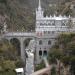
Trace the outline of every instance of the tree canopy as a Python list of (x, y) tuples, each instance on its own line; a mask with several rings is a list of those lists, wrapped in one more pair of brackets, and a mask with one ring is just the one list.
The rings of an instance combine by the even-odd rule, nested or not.
[[(75, 34), (74, 33), (70, 33), (68, 34), (62, 34), (57, 38), (57, 42), (56, 43), (51, 49), (49, 54), (49, 58), (51, 58), (51, 55), (55, 58), (53, 59), (57, 59), (61, 61), (61, 63), (62, 61), (65, 66), (70, 65), (71, 65), (71, 71), (74, 75), (75, 73)], [(49, 61), (50, 61), (50, 60), (49, 59)]]

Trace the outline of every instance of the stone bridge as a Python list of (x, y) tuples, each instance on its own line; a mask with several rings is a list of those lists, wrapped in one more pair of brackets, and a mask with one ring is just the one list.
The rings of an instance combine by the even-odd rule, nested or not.
[(35, 32), (8, 32), (10, 33), (5, 33), (3, 36), (4, 38), (10, 41), (13, 39), (15, 39), (20, 43), (20, 47), (21, 57), (25, 63), (25, 43), (27, 39), (34, 39), (34, 41), (36, 37), (35, 36)]

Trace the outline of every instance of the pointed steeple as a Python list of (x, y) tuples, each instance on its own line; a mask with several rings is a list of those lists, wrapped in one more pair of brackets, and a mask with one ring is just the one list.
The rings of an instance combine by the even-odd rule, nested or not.
[(43, 16), (43, 11), (41, 6), (41, 2), (42, 1), (38, 0), (39, 1), (38, 4), (38, 9), (36, 11), (36, 18), (42, 18)]
[(38, 10), (42, 10), (41, 5), (41, 1), (39, 0)]

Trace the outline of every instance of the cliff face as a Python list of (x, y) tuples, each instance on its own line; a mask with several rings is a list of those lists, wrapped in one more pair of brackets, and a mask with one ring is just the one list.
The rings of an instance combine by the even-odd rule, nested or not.
[[(12, 30), (15, 31), (27, 31), (34, 30), (35, 26), (35, 9), (38, 5), (38, 0), (0, 0), (0, 13), (2, 16), (6, 15), (7, 17), (6, 21), (8, 25), (8, 28), (11, 32)], [(62, 2), (63, 1), (65, 0), (41, 0), (42, 6), (42, 7), (46, 8), (49, 8), (49, 9), (48, 12), (50, 12), (50, 10), (53, 11), (57, 8), (50, 8), (49, 7), (49, 4), (53, 3), (53, 4)], [(66, 0), (68, 1), (70, 0)]]

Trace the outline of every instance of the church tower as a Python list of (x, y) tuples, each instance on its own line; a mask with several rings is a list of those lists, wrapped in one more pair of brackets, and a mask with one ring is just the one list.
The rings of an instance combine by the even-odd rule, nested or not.
[(36, 10), (36, 19), (42, 18), (43, 16), (43, 11), (41, 7), (41, 1), (39, 0), (38, 8)]

